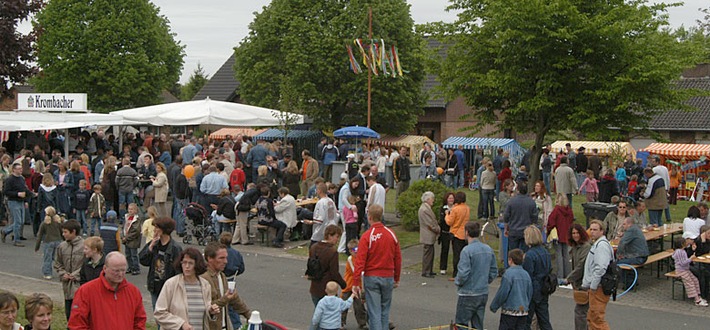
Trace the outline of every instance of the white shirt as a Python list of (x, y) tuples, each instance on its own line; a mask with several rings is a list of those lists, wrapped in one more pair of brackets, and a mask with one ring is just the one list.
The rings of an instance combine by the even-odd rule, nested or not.
[(664, 181), (665, 189), (668, 191), (670, 187), (670, 180), (669, 173), (668, 169), (664, 166), (660, 164), (654, 167), (653, 168), (653, 172), (660, 176)]
[(375, 183), (369, 190), (368, 202), (367, 203), (367, 208), (374, 204), (382, 206), (384, 210), (385, 204), (386, 192), (383, 186), (379, 183)]
[(700, 234), (700, 227), (705, 224), (705, 220), (698, 218), (685, 218), (683, 222), (683, 238), (697, 238)]
[(334, 202), (328, 197), (324, 197), (319, 200), (316, 204), (313, 215), (313, 220), (318, 220), (323, 222), (321, 223), (317, 222), (313, 224), (313, 231), (311, 239), (313, 241), (320, 241), (324, 239), (324, 230), (327, 226), (332, 224), (336, 224), (338, 219), (338, 212)]

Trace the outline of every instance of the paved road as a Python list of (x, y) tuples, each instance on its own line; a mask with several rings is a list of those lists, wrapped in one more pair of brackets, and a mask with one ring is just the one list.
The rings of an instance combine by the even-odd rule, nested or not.
[[(305, 270), (305, 262), (302, 258), (289, 255), (280, 250), (257, 246), (239, 247), (244, 253), (247, 270), (238, 280), (237, 288), (250, 307), (261, 312), (263, 318), (276, 321), (294, 329), (306, 329), (314, 308), (308, 293), (308, 282), (301, 276)], [(417, 273), (404, 271), (400, 288), (395, 290), (391, 319), (396, 323), (399, 329), (414, 329), (447, 324), (453, 319), (456, 305), (456, 296), (453, 284), (440, 276), (434, 279), (424, 279)], [(58, 283), (40, 279), (41, 255), (33, 252), (31, 247), (35, 241), (29, 240), (26, 248), (17, 248), (7, 244), (0, 244), (0, 288), (25, 293), (41, 291), (61, 300), (61, 288)], [(608, 317), (613, 329), (627, 329), (636, 328), (659, 329), (685, 328), (704, 329), (710, 320), (705, 309), (696, 309), (704, 315), (681, 314), (670, 310), (648, 309), (641, 306), (628, 306), (612, 302), (608, 309)], [(550, 309), (555, 329), (572, 329), (573, 303), (568, 292), (561, 289), (551, 299)], [(146, 303), (149, 307), (149, 296), (145, 290), (145, 270), (141, 276), (128, 275), (128, 279), (143, 290)], [(497, 329), (498, 315), (487, 312), (485, 324), (488, 329)], [(351, 314), (349, 329), (357, 329)], [(497, 280), (491, 288), (490, 299), (497, 288)], [(417, 256), (421, 248), (416, 248), (408, 254)]]

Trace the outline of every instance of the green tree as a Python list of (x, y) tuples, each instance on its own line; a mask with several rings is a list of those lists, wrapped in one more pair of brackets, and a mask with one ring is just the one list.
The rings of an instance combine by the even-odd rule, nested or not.
[(204, 72), (204, 69), (198, 61), (197, 68), (193, 72), (188, 81), (185, 85), (181, 87), (180, 97), (179, 98), (184, 101), (191, 100), (202, 88), (209, 80), (209, 76)]
[(622, 1), (556, 0), (540, 1), (497, 0), (454, 0), (449, 8), (462, 11), (454, 23), (432, 25), (438, 36), (451, 45), (439, 76), (448, 99), (462, 96), (473, 109), (471, 114), (479, 120), (479, 127), (490, 124), (534, 135), (536, 147), (531, 158), (532, 182), (539, 177), (538, 162), (546, 134), (570, 129), (592, 138), (618, 138), (622, 132), (646, 128), (653, 116), (670, 109), (690, 109), (683, 102), (700, 91), (676, 90), (672, 82), (680, 77), (682, 70), (701, 62), (703, 53), (698, 43), (680, 40), (674, 33), (663, 27), (667, 25), (666, 4), (650, 5), (644, 0)]
[[(414, 32), (408, 5), (405, 0), (366, 1), (362, 0), (335, 1), (274, 0), (259, 13), (250, 25), (250, 33), (235, 50), (236, 58), (236, 78), (240, 82), (239, 95), (246, 103), (271, 108), (278, 108), (285, 86), (292, 90), (289, 97), (297, 103), (293, 106), (313, 118), (316, 128), (329, 130), (345, 125), (367, 125), (367, 73), (356, 75), (350, 70), (346, 45), (352, 45), (354, 38), (366, 38), (368, 34), (367, 8), (371, 5), (373, 13), (373, 37), (385, 40), (386, 45), (397, 45), (403, 69), (410, 72), (396, 78), (372, 76), (372, 128), (382, 133), (398, 134), (410, 131), (421, 113), (425, 98), (422, 92), (424, 40)], [(284, 78), (295, 83), (283, 84)]]
[(5, 96), (10, 96), (9, 88), (16, 83), (22, 83), (29, 77), (36, 73), (36, 69), (31, 63), (35, 58), (32, 47), (32, 43), (35, 39), (35, 32), (24, 35), (17, 31), (17, 27), (20, 22), (27, 19), (30, 15), (37, 12), (43, 5), (41, 0), (5, 0), (0, 2), (0, 99)]
[(148, 0), (52, 0), (36, 17), (36, 25), (41, 32), (37, 42), (38, 54), (38, 64), (42, 71), (34, 83), (40, 92), (71, 92), (88, 93), (89, 108), (98, 112), (157, 104), (162, 90), (171, 88), (178, 79), (182, 68), (184, 52), (183, 47), (174, 39), (175, 34), (171, 32), (167, 18), (159, 14), (159, 9)]

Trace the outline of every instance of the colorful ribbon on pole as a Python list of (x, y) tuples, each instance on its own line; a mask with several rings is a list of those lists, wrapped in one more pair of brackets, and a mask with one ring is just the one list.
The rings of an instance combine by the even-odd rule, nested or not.
[(355, 39), (353, 43), (357, 49), (354, 51), (351, 45), (346, 46), (349, 58), (350, 69), (356, 74), (361, 74), (363, 70), (355, 56), (357, 51), (362, 58), (362, 62), (365, 68), (369, 70), (377, 76), (381, 73), (385, 76), (395, 77), (403, 75), (406, 71), (402, 69), (397, 49), (394, 45), (387, 47), (383, 39), (373, 39), (367, 44), (361, 39)]

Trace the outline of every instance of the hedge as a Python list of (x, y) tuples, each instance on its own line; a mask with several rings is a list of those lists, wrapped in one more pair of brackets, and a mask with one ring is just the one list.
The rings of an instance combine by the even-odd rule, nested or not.
[(407, 190), (399, 196), (396, 206), (397, 211), (401, 214), (401, 223), (404, 229), (410, 231), (418, 230), (419, 226), (418, 211), (422, 203), (421, 198), (424, 192), (429, 191), (433, 192), (435, 195), (435, 200), (432, 208), (437, 216), (437, 218), (439, 214), (438, 210), (441, 208), (444, 194), (449, 190), (445, 185), (438, 181), (428, 180), (419, 180), (411, 184), (408, 190)]

